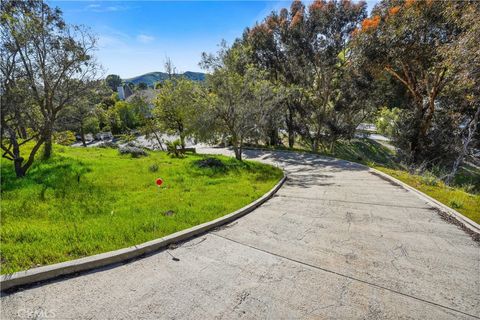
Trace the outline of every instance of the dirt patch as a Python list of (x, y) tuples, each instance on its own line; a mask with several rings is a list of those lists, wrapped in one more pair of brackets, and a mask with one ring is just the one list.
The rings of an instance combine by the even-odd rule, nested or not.
[(441, 218), (447, 222), (457, 226), (465, 232), (470, 235), (472, 239), (476, 242), (480, 244), (480, 235), (469, 228), (465, 226), (466, 225), (455, 218), (455, 217), (451, 215), (446, 212), (439, 209), (440, 208), (433, 207), (429, 210), (435, 211)]
[(404, 187), (400, 184), (393, 181), (382, 175), (378, 173), (373, 171), (370, 171), (368, 172), (375, 176), (376, 176), (390, 183), (390, 184), (401, 188), (404, 189)]

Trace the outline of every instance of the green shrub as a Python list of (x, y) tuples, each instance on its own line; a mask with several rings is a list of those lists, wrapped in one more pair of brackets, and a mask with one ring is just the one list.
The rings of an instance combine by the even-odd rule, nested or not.
[(115, 142), (110, 141), (107, 141), (103, 142), (99, 144), (98, 143), (98, 147), (103, 148), (111, 148), (115, 149), (119, 147), (118, 146)]
[(186, 152), (182, 149), (181, 142), (178, 138), (177, 140), (176, 140), (169, 142), (166, 143), (167, 147), (167, 154), (171, 156), (171, 157), (178, 158), (184, 157), (185, 153)]
[(124, 146), (119, 148), (119, 152), (121, 155), (130, 154), (132, 157), (137, 158), (141, 156), (146, 156), (148, 155), (146, 151), (141, 148), (137, 147), (129, 146)]
[(456, 199), (452, 199), (451, 201), (450, 199), (449, 205), (450, 207), (455, 209), (459, 209), (463, 207), (463, 201)]
[(122, 140), (129, 143), (130, 142), (134, 142), (136, 140), (136, 136), (133, 134), (124, 134), (123, 136), (122, 134), (121, 140)]
[(474, 193), (476, 187), (475, 185), (470, 183), (466, 183), (467, 184), (463, 184), (461, 187), (465, 192), (470, 193)]
[(384, 107), (379, 110), (375, 123), (377, 130), (377, 132), (386, 136), (391, 137), (395, 135), (396, 128), (399, 117), (401, 110), (397, 108), (390, 109), (386, 107)]
[(437, 186), (439, 182), (439, 179), (432, 173), (428, 171), (426, 171), (421, 177), (421, 179), (422, 183), (423, 183), (430, 186)]
[(195, 163), (198, 167), (203, 168), (224, 168), (225, 166), (225, 164), (220, 160), (216, 158), (209, 157), (209, 158), (204, 159), (196, 161)]
[(63, 131), (59, 132), (55, 132), (53, 138), (55, 143), (66, 146), (68, 146), (74, 143), (76, 140), (74, 133), (71, 131)]
[(157, 164), (153, 164), (149, 166), (149, 171), (152, 172), (157, 172), (159, 168)]

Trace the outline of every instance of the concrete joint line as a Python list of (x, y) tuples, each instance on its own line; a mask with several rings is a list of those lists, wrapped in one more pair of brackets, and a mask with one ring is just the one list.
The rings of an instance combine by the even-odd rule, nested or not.
[(65, 262), (49, 265), (9, 274), (2, 275), (0, 279), (0, 290), (3, 291), (17, 287), (53, 279), (58, 277), (91, 270), (131, 260), (135, 258), (164, 249), (172, 244), (181, 242), (205, 233), (211, 230), (231, 222), (251, 212), (272, 197), (281, 187), (287, 179), (286, 173), (276, 185), (260, 198), (246, 206), (232, 213), (223, 216), (214, 220), (168, 235), (164, 237), (129, 247)]
[(325, 201), (340, 202), (344, 203), (361, 204), (378, 206), (391, 207), (399, 208), (414, 209), (421, 209), (428, 210), (431, 208), (429, 207), (405, 206), (390, 204), (373, 203), (369, 202), (352, 201), (335, 199), (313, 198), (303, 197), (299, 196), (281, 195), (277, 195), (278, 197), (289, 198), (298, 199), (302, 199), (316, 201)]
[(309, 267), (314, 269), (333, 274), (338, 276), (362, 283), (384, 290), (425, 303), (438, 307), (450, 310), (476, 319), (480, 319), (480, 317), (446, 306), (408, 294), (393, 289), (351, 276), (344, 274), (331, 270), (314, 265), (292, 258), (250, 245), (246, 244), (230, 238), (220, 235), (214, 232), (210, 233), (210, 234), (231, 242), (265, 253), (282, 259), (286, 260)]
[[(480, 225), (453, 209), (434, 199), (422, 192), (395, 178), (387, 174), (375, 169), (362, 164), (345, 160), (332, 157), (306, 152), (305, 153), (322, 158), (342, 161), (347, 163), (351, 163), (367, 169), (371, 173), (384, 179), (389, 181), (414, 193), (420, 198), (425, 201), (434, 208), (437, 209), (437, 213), (446, 221), (455, 224), (471, 236), (474, 241), (480, 242)], [(283, 153), (303, 153), (291, 150), (282, 150), (274, 152)], [(264, 151), (273, 151), (268, 149), (250, 147), (245, 149), (257, 150)]]

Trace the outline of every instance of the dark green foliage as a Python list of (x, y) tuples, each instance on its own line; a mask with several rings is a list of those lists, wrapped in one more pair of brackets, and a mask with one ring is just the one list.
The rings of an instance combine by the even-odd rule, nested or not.
[(223, 168), (225, 167), (224, 163), (220, 160), (216, 158), (212, 158), (210, 157), (205, 159), (199, 160), (195, 163), (198, 167), (203, 168)]
[(185, 151), (183, 147), (182, 149), (182, 144), (179, 138), (175, 140), (166, 142), (167, 148), (167, 154), (174, 158), (181, 158), (185, 156)]
[(406, 1), (390, 0), (379, 3), (372, 12), (370, 18), (364, 20), (361, 27), (354, 32), (353, 50), (358, 58), (357, 63), (377, 77), (386, 81), (395, 80), (406, 94), (404, 98), (397, 101), (398, 105), (392, 105), (403, 109), (394, 136), (394, 142), (399, 149), (404, 161), (417, 166), (449, 165), (457, 159), (457, 165), (466, 154), (464, 146), (472, 145), (472, 134), (467, 134), (468, 128), (465, 124), (472, 124), (471, 128), (476, 128), (475, 111), (479, 109), (475, 102), (479, 86), (478, 68), (479, 64), (478, 38), (479, 22), (473, 16), (478, 17), (480, 8), (476, 2), (420, 1)]
[(55, 143), (66, 146), (68, 146), (74, 143), (76, 139), (74, 133), (70, 131), (62, 131), (54, 134), (54, 139)]
[[(2, 59), (0, 59), (1, 83), (1, 140), (2, 156), (12, 161), (18, 177), (23, 177), (31, 166), (39, 149), (43, 144), (44, 158), (49, 158), (52, 153), (52, 142), (59, 113), (69, 105), (74, 104), (92, 84), (98, 67), (92, 54), (96, 46), (96, 39), (86, 27), (66, 24), (59, 8), (52, 8), (43, 1), (15, 1), (5, 0), (0, 3), (1, 41), (0, 50)], [(37, 141), (29, 155), (22, 154), (26, 141)], [(27, 128), (30, 133), (27, 137)]]
[(137, 158), (143, 156), (148, 156), (148, 153), (143, 149), (138, 147), (132, 146), (130, 146), (126, 145), (128, 146), (123, 146), (119, 148), (119, 153), (122, 155), (130, 154), (133, 158)]
[(157, 172), (159, 168), (160, 167), (156, 164), (153, 164), (149, 166), (149, 171), (152, 172)]
[(122, 84), (122, 80), (119, 75), (111, 74), (107, 76), (105, 80), (105, 84), (113, 91), (117, 91), (117, 88)]

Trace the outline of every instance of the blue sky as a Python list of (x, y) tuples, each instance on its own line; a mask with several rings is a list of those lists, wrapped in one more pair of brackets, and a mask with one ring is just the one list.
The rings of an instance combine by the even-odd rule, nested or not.
[[(47, 1), (52, 6), (59, 6), (62, 10), (67, 23), (88, 25), (99, 39), (97, 58), (104, 68), (107, 74), (114, 73), (126, 78), (153, 71), (162, 71), (166, 56), (170, 57), (179, 72), (190, 71), (202, 71), (198, 64), (202, 52), (215, 52), (219, 43), (224, 38), (230, 45), (236, 37), (240, 37), (245, 27), (253, 25), (256, 21), (260, 21), (273, 10), (289, 7), (291, 1)], [(368, 0), (369, 10), (376, 0)]]

